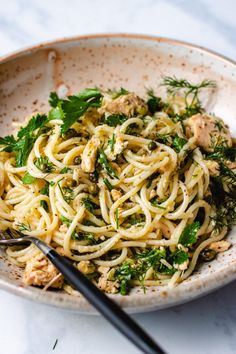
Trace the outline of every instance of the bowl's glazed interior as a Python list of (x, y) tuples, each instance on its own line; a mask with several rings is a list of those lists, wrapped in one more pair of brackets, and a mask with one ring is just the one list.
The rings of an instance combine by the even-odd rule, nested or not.
[[(8, 134), (12, 132), (12, 122), (24, 120), (27, 115), (37, 111), (46, 112), (48, 108), (47, 102), (50, 91), (61, 90), (68, 94), (74, 93), (85, 87), (117, 88), (121, 86), (142, 94), (151, 87), (158, 92), (164, 90), (159, 87), (162, 76), (175, 76), (198, 82), (205, 78), (217, 81), (218, 88), (212, 97), (205, 102), (208, 110), (223, 118), (230, 126), (233, 134), (236, 135), (236, 101), (234, 97), (236, 90), (236, 64), (218, 55), (197, 47), (175, 41), (152, 37), (133, 35), (100, 35), (61, 40), (31, 48), (3, 58), (0, 62), (0, 123), (1, 135)], [(228, 237), (233, 246), (227, 251), (219, 255), (217, 260), (202, 266), (186, 281), (172, 289), (165, 287), (151, 288), (144, 294), (142, 289), (136, 288), (127, 296), (113, 295), (115, 299), (130, 312), (136, 312), (166, 307), (192, 299), (223, 285), (236, 278), (236, 233), (233, 229)], [(6, 260), (4, 256), (4, 250), (0, 250), (0, 286), (11, 292), (36, 300), (68, 309), (75, 309), (85, 313), (94, 311), (81, 296), (75, 297), (62, 292), (50, 291), (44, 292), (40, 289), (23, 286), (20, 276), (21, 271)]]

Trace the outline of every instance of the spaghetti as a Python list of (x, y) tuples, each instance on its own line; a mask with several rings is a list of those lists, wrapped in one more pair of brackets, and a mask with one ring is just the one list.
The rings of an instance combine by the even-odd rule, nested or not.
[[(224, 238), (234, 218), (235, 200), (232, 196), (235, 191), (235, 149), (228, 129), (221, 119), (205, 113), (198, 98), (198, 91), (203, 88), (214, 88), (214, 83), (205, 81), (199, 85), (192, 85), (185, 80), (165, 77), (168, 95), (165, 101), (149, 90), (146, 101), (135, 94), (125, 90), (102, 92), (97, 89), (85, 89), (77, 95), (60, 99), (55, 92), (50, 95), (51, 110), (47, 115), (38, 113), (29, 119), (16, 135), (1, 138), (0, 167), (0, 229), (13, 228), (43, 240), (69, 259), (105, 292), (127, 294), (130, 288), (137, 285), (152, 286), (167, 284), (171, 286), (189, 277), (194, 270), (199, 258), (209, 261), (214, 258), (217, 252), (226, 250), (230, 245)], [(6, 251), (9, 259), (24, 269), (23, 280), (28, 285), (62, 287), (72, 295), (73, 290), (33, 244), (27, 247), (9, 247)], [(217, 200), (220, 196), (220, 206)]]

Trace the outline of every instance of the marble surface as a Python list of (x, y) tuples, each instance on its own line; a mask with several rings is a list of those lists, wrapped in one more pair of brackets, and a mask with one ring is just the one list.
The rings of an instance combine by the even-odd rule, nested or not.
[[(219, 52), (236, 60), (236, 26), (235, 22), (236, 2), (232, 0), (162, 0), (118, 0), (114, 1), (108, 0), (10, 0), (6, 1), (0, 0), (0, 55), (43, 41), (66, 36), (90, 33), (117, 32), (143, 33), (170, 37), (196, 43)], [(6, 354), (45, 354), (50, 353), (67, 354), (116, 354), (125, 353), (134, 354), (139, 352), (123, 338), (101, 317), (86, 316), (60, 310), (31, 302), (0, 291), (0, 352)], [(236, 281), (219, 291), (187, 304), (156, 312), (133, 316), (170, 354), (235, 354), (236, 326), (236, 307), (235, 303)], [(57, 339), (57, 344), (54, 350), (52, 349)]]

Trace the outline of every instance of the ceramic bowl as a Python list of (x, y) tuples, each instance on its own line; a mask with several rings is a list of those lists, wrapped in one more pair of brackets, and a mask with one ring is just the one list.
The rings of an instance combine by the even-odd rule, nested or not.
[[(235, 125), (236, 105), (235, 95), (236, 89), (236, 63), (215, 53), (193, 45), (168, 39), (147, 36), (118, 34), (116, 35), (96, 35), (65, 39), (39, 45), (1, 58), (0, 63), (0, 125), (1, 135), (9, 134), (12, 129), (12, 122), (21, 121), (29, 114), (36, 111), (47, 111), (48, 107), (47, 101), (50, 91), (61, 90), (68, 94), (74, 93), (83, 88), (98, 86), (104, 88), (123, 87), (141, 94), (145, 92), (148, 86), (158, 91), (161, 77), (167, 75), (185, 78), (194, 82), (198, 82), (205, 78), (215, 80), (218, 85), (218, 89), (213, 98), (207, 104), (210, 111), (224, 118), (235, 135), (236, 131)], [(185, 302), (207, 293), (228, 283), (236, 278), (236, 239), (235, 230), (232, 230), (228, 237), (233, 246), (227, 251), (220, 254), (215, 261), (201, 266), (189, 279), (172, 289), (165, 287), (149, 288), (145, 295), (141, 289), (136, 288), (127, 296), (116, 295), (112, 296), (118, 303), (130, 312), (139, 312), (162, 308)], [(4, 250), (1, 250), (0, 269), (0, 287), (8, 291), (23, 297), (67, 309), (90, 313), (94, 311), (90, 305), (81, 297), (70, 296), (63, 292), (49, 291), (45, 292), (37, 288), (23, 286), (19, 269), (9, 263), (4, 256)]]

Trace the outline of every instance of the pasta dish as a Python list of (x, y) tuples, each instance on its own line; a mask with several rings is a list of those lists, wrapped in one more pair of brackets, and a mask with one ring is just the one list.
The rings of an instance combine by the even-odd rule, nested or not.
[[(152, 90), (148, 90), (145, 99), (125, 89), (102, 91), (97, 88), (88, 88), (72, 96), (61, 97), (55, 92), (51, 92), (49, 102), (51, 108), (47, 114), (39, 113), (29, 116), (15, 134), (0, 138), (0, 227), (2, 231), (12, 228), (26, 235), (36, 236), (52, 246), (57, 252), (71, 260), (73, 264), (101, 289), (108, 293), (120, 293), (125, 296), (135, 285), (144, 287), (164, 285), (173, 286), (189, 277), (199, 263), (213, 260), (219, 252), (226, 251), (231, 245), (225, 238), (236, 217), (236, 166), (234, 141), (227, 126), (222, 119), (206, 112), (199, 98), (199, 91), (212, 92), (216, 86), (214, 82), (205, 80), (198, 84), (191, 84), (187, 80), (166, 76), (161, 84), (166, 87), (166, 97), (160, 97)], [(71, 295), (75, 292), (56, 269), (32, 243), (29, 247), (16, 246), (5, 249), (9, 260), (23, 269), (23, 282), (28, 285), (62, 288)]]

